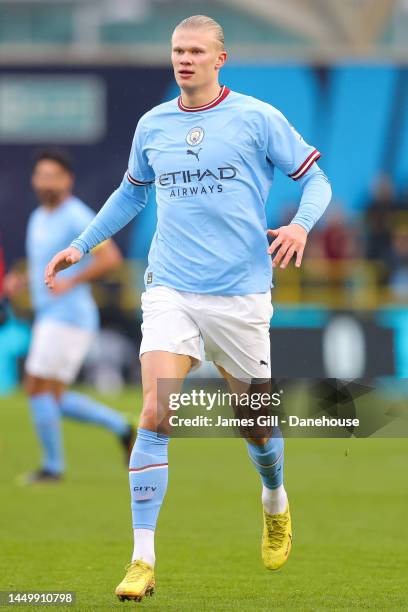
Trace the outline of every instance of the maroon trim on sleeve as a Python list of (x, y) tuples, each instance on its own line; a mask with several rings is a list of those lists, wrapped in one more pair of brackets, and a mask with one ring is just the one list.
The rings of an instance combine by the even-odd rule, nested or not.
[(129, 182), (137, 186), (146, 186), (150, 184), (154, 183), (154, 180), (150, 181), (140, 181), (131, 176), (129, 172), (127, 172), (127, 178)]
[(296, 171), (288, 175), (288, 176), (294, 180), (297, 180), (303, 176), (316, 160), (317, 161), (321, 156), (320, 152), (316, 148), (306, 159)]

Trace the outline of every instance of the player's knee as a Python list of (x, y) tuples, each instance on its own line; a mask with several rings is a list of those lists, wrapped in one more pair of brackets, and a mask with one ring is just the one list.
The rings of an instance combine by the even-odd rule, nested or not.
[(26, 375), (24, 382), (24, 390), (28, 396), (33, 397), (40, 394), (45, 393), (52, 391), (52, 386), (50, 382), (44, 379), (38, 378), (30, 375)]
[(27, 395), (32, 396), (36, 395), (41, 392), (40, 391), (40, 386), (38, 383), (38, 379), (35, 378), (31, 376), (27, 375), (24, 380), (24, 389)]

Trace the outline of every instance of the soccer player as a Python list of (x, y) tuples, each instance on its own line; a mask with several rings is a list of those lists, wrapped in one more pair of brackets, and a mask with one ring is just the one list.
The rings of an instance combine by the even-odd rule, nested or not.
[[(125, 577), (115, 591), (119, 598), (139, 600), (154, 590), (154, 531), (167, 486), (168, 463), (167, 450), (169, 438), (157, 429), (157, 414), (166, 411), (166, 400), (158, 390), (157, 379), (183, 379), (200, 358), (199, 343), (203, 340), (207, 358), (215, 363), (229, 382), (270, 377), (270, 352), (269, 325), (272, 314), (271, 295), (272, 265), (285, 268), (294, 256), (296, 266), (300, 267), (308, 234), (331, 200), (331, 190), (327, 179), (316, 163), (321, 154), (305, 142), (277, 109), (261, 101), (232, 91), (219, 83), (219, 72), (227, 58), (222, 27), (208, 16), (194, 16), (183, 20), (172, 35), (172, 60), (175, 77), (181, 91), (179, 98), (155, 107), (140, 119), (135, 132), (128, 169), (120, 186), (110, 197), (88, 228), (66, 249), (56, 255), (47, 267), (44, 281), (53, 288), (57, 272), (79, 261), (91, 249), (124, 226), (145, 206), (149, 185), (155, 182), (157, 202), (157, 229), (151, 246), (145, 278), (146, 290), (142, 297), (143, 337), (140, 350), (144, 401), (137, 438), (131, 456), (129, 469), (134, 537), (134, 552)], [(284, 564), (291, 548), (292, 535), (288, 501), (283, 482), (283, 442), (281, 436), (247, 440), (250, 458), (261, 477), (264, 520), (262, 555), (265, 567), (275, 570)], [(290, 224), (268, 231), (274, 240), (268, 245), (265, 205), (276, 168), (299, 183), (302, 193), (298, 211)]]
[(4, 287), (5, 267), (3, 250), (1, 238), (1, 233), (0, 236), (0, 325), (5, 321), (6, 317), (6, 309), (4, 295)]
[(54, 285), (52, 292), (44, 285), (43, 270), (54, 250), (62, 248), (87, 226), (94, 216), (93, 211), (72, 194), (74, 178), (71, 162), (65, 152), (56, 150), (42, 152), (35, 161), (32, 177), (32, 185), (40, 204), (31, 214), (27, 230), (26, 245), (28, 264), (28, 278), (14, 272), (8, 274), (5, 282), (6, 292), (11, 297), (24, 287), (28, 279), (35, 314), (31, 344), (25, 368), (26, 372), (25, 388), (29, 398), (34, 425), (43, 453), (41, 469), (25, 476), (22, 482), (29, 484), (60, 481), (64, 470), (63, 447), (61, 429), (61, 416), (97, 424), (107, 428), (116, 435), (128, 453), (132, 445), (132, 428), (121, 414), (83, 394), (67, 390), (67, 386), (74, 381), (88, 351), (98, 327), (98, 312), (88, 283), (120, 265), (122, 259), (119, 251), (113, 241), (108, 240), (83, 259), (79, 268), (66, 271)]

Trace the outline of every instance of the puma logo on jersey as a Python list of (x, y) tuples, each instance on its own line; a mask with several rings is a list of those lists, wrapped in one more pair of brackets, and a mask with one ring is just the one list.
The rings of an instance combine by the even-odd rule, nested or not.
[(197, 161), (201, 161), (199, 159), (199, 154), (202, 149), (201, 147), (197, 152), (196, 152), (192, 150), (191, 149), (187, 150), (187, 155), (192, 155), (196, 157)]

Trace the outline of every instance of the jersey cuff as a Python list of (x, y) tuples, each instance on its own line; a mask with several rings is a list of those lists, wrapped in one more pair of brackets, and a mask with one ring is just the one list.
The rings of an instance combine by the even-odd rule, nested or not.
[(106, 243), (110, 240), (109, 238), (104, 240), (98, 244), (90, 250), (90, 253), (94, 253), (96, 251), (100, 249), (100, 247), (104, 247), (102, 246), (107, 244)]
[(130, 183), (137, 186), (146, 186), (151, 184), (154, 183), (154, 180), (148, 181), (140, 181), (131, 176), (131, 175), (128, 170), (127, 174), (127, 178)]
[(289, 177), (296, 181), (300, 178), (307, 172), (314, 162), (316, 162), (321, 156), (320, 152), (316, 148), (306, 159), (296, 171), (290, 174), (289, 173)]
[(81, 238), (77, 238), (70, 243), (70, 247), (73, 247), (80, 251), (81, 255), (86, 255), (89, 251), (89, 250), (85, 241), (84, 242)]

